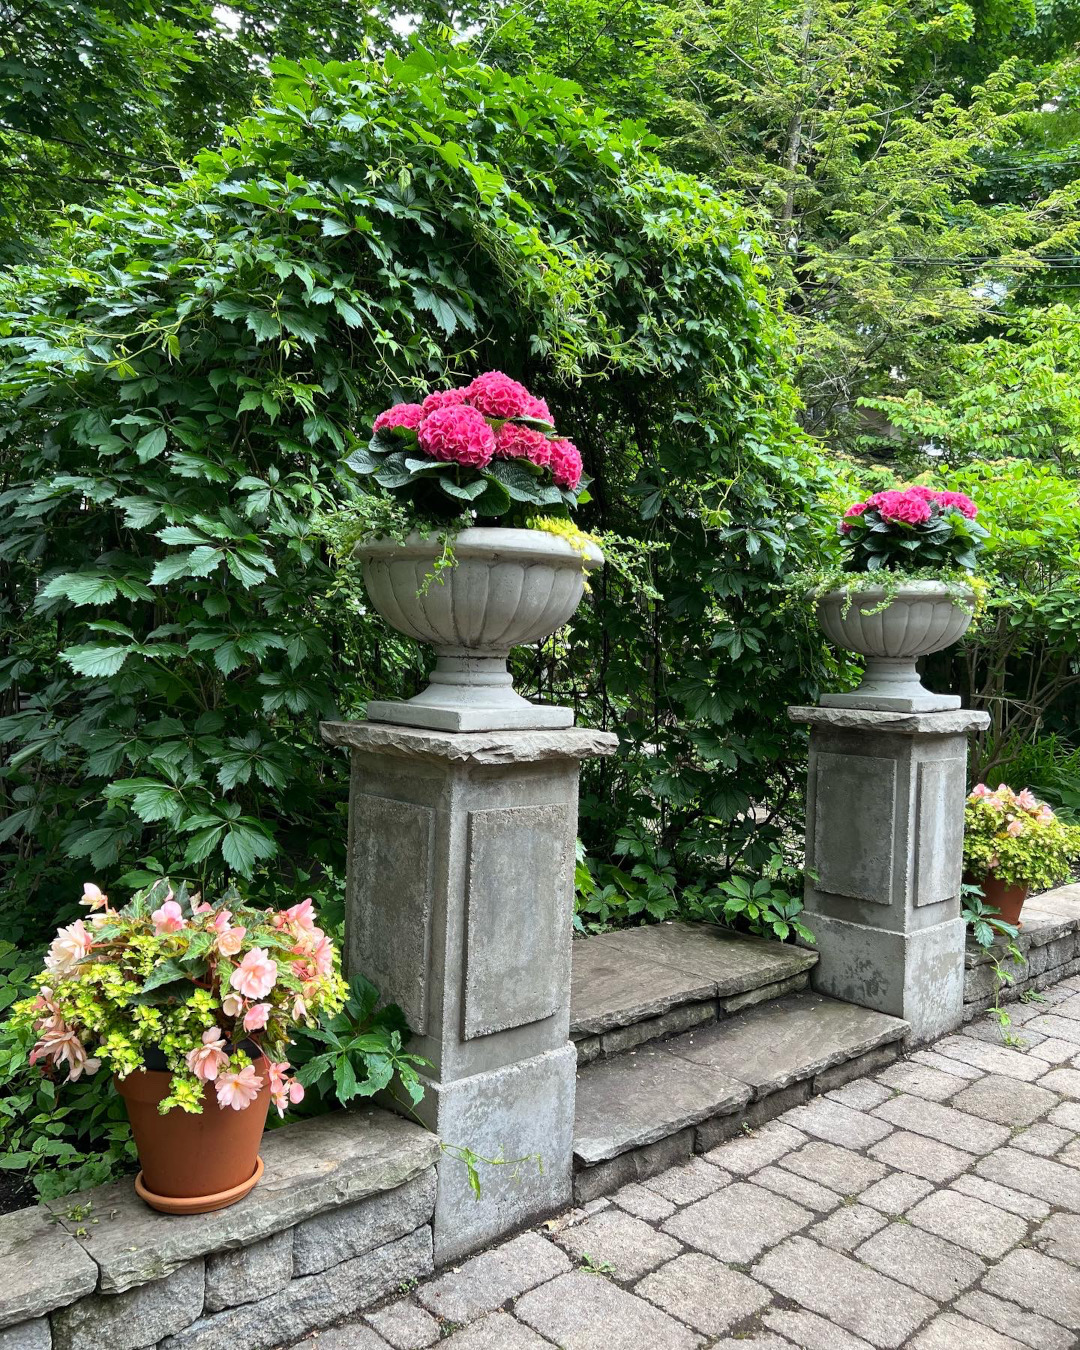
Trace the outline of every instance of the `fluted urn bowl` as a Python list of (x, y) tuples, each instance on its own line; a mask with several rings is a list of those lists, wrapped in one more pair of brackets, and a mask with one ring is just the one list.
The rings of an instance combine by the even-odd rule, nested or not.
[(373, 539), (360, 541), (352, 555), (361, 561), (365, 587), (372, 605), (395, 630), (436, 647), (437, 661), (428, 686), (410, 701), (372, 701), (367, 710), (368, 719), (452, 731), (568, 727), (574, 723), (573, 709), (531, 703), (514, 691), (506, 662), (512, 647), (538, 642), (566, 624), (581, 602), (587, 572), (603, 566), (603, 554), (589, 542), (579, 550), (563, 538), (544, 531), (495, 527), (471, 527), (453, 537), (455, 564), (432, 578), (435, 562), (444, 549), (439, 536), (411, 533), (404, 541)]
[(959, 696), (934, 694), (923, 686), (915, 665), (918, 658), (944, 649), (959, 640), (971, 624), (976, 598), (970, 589), (932, 581), (916, 581), (901, 585), (886, 603), (886, 589), (869, 582), (850, 595), (844, 588), (827, 592), (817, 600), (817, 618), (827, 637), (837, 646), (866, 656), (866, 671), (859, 687), (850, 694), (826, 694), (821, 700), (824, 705), (900, 711), (936, 711), (960, 707)]

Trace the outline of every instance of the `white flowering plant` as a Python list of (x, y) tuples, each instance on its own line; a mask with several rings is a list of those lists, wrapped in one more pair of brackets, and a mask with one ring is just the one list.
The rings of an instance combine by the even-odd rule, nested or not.
[(28, 1060), (51, 1076), (66, 1068), (69, 1083), (106, 1067), (121, 1079), (139, 1069), (164, 1069), (171, 1073), (170, 1089), (158, 1108), (200, 1113), (209, 1087), (221, 1107), (244, 1110), (256, 1099), (268, 1079), (272, 1099), (280, 1114), (304, 1097), (304, 1088), (291, 1071), (288, 1050), (294, 1029), (314, 1029), (320, 1017), (339, 1014), (347, 997), (336, 946), (319, 925), (310, 898), (283, 910), (254, 909), (232, 890), (214, 904), (163, 877), (116, 910), (96, 883), (84, 884), (82, 900), (90, 915), (58, 930), (45, 958), (45, 969), (32, 980), (37, 994), (14, 1005), (12, 1020), (16, 1028), (32, 1029), (34, 1041)]

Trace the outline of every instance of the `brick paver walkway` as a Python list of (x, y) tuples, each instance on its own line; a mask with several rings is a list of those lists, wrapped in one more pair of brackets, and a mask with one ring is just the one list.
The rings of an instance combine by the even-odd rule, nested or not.
[(907, 1346), (927, 1350), (1074, 1350), (1080, 1339), (1080, 975), (1047, 990), (1044, 1004), (1016, 1005), (1015, 1031), (1025, 1044), (1012, 1049), (983, 1021), (867, 1078), (858, 1079), (694, 1160), (499, 1245), (350, 1325), (324, 1332), (304, 1350), (412, 1350), (437, 1343), (440, 1350), (685, 1350), (692, 1348), (858, 1350)]

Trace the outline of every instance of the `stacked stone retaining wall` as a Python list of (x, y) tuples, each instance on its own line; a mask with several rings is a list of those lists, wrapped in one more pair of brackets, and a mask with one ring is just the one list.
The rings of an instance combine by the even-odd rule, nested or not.
[(205, 1215), (176, 1217), (155, 1213), (138, 1200), (129, 1179), (0, 1217), (0, 1350), (226, 1350), (270, 1350), (368, 1306), (433, 1271), (432, 1220), (436, 1190), (437, 1139), (420, 1127), (370, 1107), (299, 1122), (267, 1134), (263, 1140), (264, 1178), (251, 1194), (233, 1207)]

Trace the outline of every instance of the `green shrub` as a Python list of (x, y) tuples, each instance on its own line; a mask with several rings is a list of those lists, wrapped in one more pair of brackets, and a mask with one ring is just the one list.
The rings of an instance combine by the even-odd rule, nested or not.
[(318, 719), (360, 714), (367, 697), (411, 694), (424, 658), (367, 611), (352, 579), (334, 576), (312, 521), (357, 497), (340, 465), (391, 399), (496, 364), (544, 390), (595, 481), (582, 525), (666, 542), (654, 571), (660, 602), (606, 576), (571, 634), (519, 662), (523, 685), (571, 698), (591, 721), (620, 726), (626, 753), (591, 774), (583, 812), (590, 845), (609, 852), (618, 826), (637, 818), (685, 868), (725, 863), (756, 843), (749, 800), (785, 800), (800, 789), (783, 705), (812, 697), (823, 667), (820, 643), (775, 614), (774, 588), (807, 547), (804, 511), (823, 471), (792, 431), (793, 394), (777, 372), (783, 351), (739, 214), (710, 188), (658, 164), (637, 124), (608, 125), (571, 84), (542, 75), (511, 78), (461, 57), (414, 51), (407, 62), (277, 65), (273, 100), (174, 184), (126, 192), (69, 222), (52, 265), (21, 269), (0, 290), (0, 557), (9, 575), (0, 602), (0, 696), (4, 701), (0, 863), (16, 880), (3, 902), (28, 941), (61, 916), (73, 873), (92, 870), (109, 889), (137, 886), (170, 861), (205, 888), (239, 873), (261, 904), (313, 885), (331, 891), (344, 871), (346, 770), (319, 745)]

